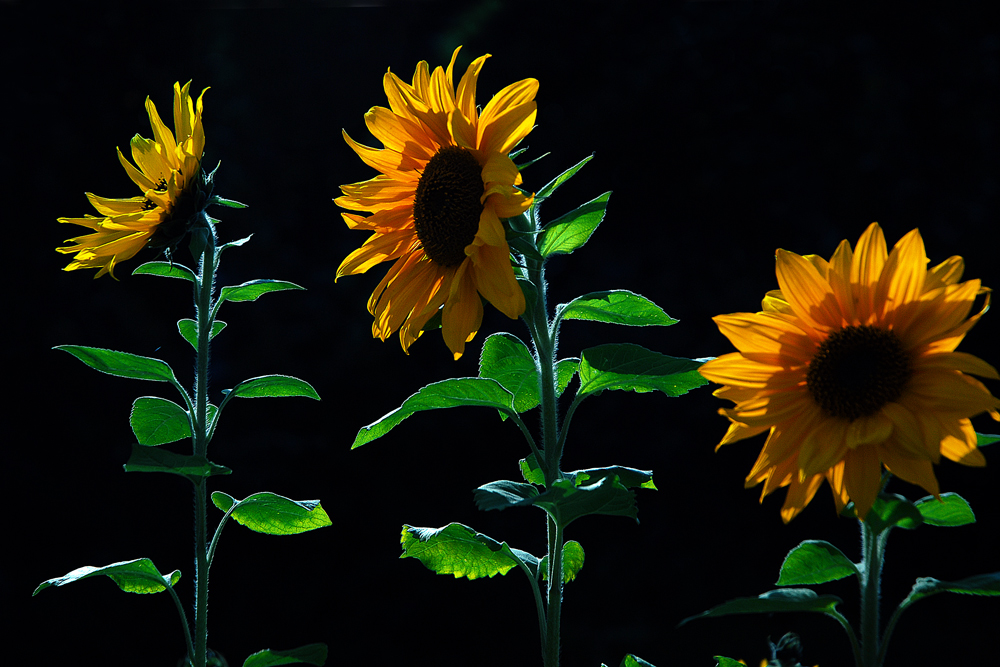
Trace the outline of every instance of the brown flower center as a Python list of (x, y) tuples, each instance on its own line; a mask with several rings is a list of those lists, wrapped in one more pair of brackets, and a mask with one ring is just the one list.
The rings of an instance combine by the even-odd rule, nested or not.
[(416, 232), (427, 256), (439, 265), (452, 266), (460, 264), (466, 258), (464, 250), (474, 239), (479, 227), (480, 216), (483, 209), (481, 198), (484, 192), (481, 167), (470, 151), (456, 146), (447, 146), (437, 152), (427, 164), (416, 188), (413, 210)]
[(913, 372), (911, 358), (894, 332), (871, 326), (848, 326), (830, 335), (823, 343), (811, 361), (806, 378), (807, 386), (815, 401), (828, 416), (852, 420), (874, 414), (887, 403), (896, 400), (902, 393)]

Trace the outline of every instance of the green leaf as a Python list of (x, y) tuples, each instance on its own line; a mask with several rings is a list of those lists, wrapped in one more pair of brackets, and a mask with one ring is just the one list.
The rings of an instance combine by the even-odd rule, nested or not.
[(101, 567), (85, 566), (74, 570), (61, 577), (50, 579), (40, 584), (31, 595), (36, 595), (42, 590), (51, 586), (61, 586), (94, 576), (109, 576), (122, 591), (133, 593), (144, 594), (163, 592), (169, 586), (175, 585), (180, 578), (180, 571), (176, 570), (165, 576), (160, 573), (149, 558), (128, 560)]
[(89, 366), (101, 372), (120, 377), (156, 381), (176, 382), (175, 377), (169, 365), (160, 360), (126, 353), (98, 348), (70, 345), (61, 345), (54, 348), (68, 352)]
[(169, 443), (193, 436), (188, 413), (180, 406), (168, 400), (155, 397), (142, 397), (135, 400), (130, 416), (130, 424), (139, 444), (146, 446), (155, 446)]
[(737, 614), (788, 612), (811, 612), (828, 613), (833, 611), (842, 600), (838, 596), (828, 595), (820, 596), (810, 589), (778, 589), (763, 594), (755, 598), (735, 598), (700, 614), (683, 619), (678, 627), (698, 618), (715, 617)]
[(237, 201), (215, 196), (213, 196), (208, 204), (215, 204), (226, 207), (240, 209), (248, 208), (248, 206)]
[[(539, 156), (524, 163), (514, 165), (517, 167), (518, 171), (522, 171), (550, 154), (550, 152), (547, 152)], [(515, 153), (519, 154), (528, 148), (510, 154), (511, 159), (515, 158)]]
[(604, 217), (611, 192), (609, 191), (558, 218), (547, 225), (538, 238), (538, 249), (545, 258), (555, 254), (569, 254), (586, 243)]
[(570, 357), (559, 360), (556, 365), (556, 379), (557, 383), (556, 392), (557, 397), (562, 394), (578, 370), (580, 362), (580, 358)]
[(228, 242), (219, 247), (216, 252), (216, 257), (220, 256), (222, 251), (228, 248), (233, 247), (237, 247), (242, 246), (248, 242), (251, 238), (252, 234), (244, 238), (234, 241)]
[(458, 523), (451, 523), (441, 528), (415, 528), (404, 524), (401, 537), (402, 553), (401, 558), (415, 557), (429, 569), (439, 574), (451, 574), (456, 578), (466, 577), (471, 580), (485, 576), (491, 578), (497, 574), (504, 575), (518, 564), (519, 559), (505, 542), (501, 543), (466, 526)]
[(513, 407), (516, 412), (521, 413), (536, 407), (539, 403), (537, 371), (533, 355), (521, 340), (509, 333), (500, 333), (489, 336), (484, 343), (480, 360), (480, 377), (490, 378), (498, 382), (513, 395)]
[(913, 529), (923, 523), (924, 519), (919, 509), (910, 501), (904, 497), (897, 494), (881, 493), (876, 499), (865, 519), (866, 525), (877, 535), (886, 530), (897, 526), (906, 529)]
[(487, 378), (456, 378), (427, 385), (411, 396), (397, 409), (389, 413), (374, 423), (360, 429), (353, 444), (352, 449), (368, 443), (384, 435), (408, 417), (418, 411), (463, 406), (475, 406), (490, 407), (510, 413), (514, 412), (512, 403), (513, 397), (498, 381)]
[[(620, 667), (654, 667), (652, 664), (632, 654), (627, 654), (623, 659), (619, 666)], [(744, 665), (740, 665), (740, 667), (745, 667)]]
[(539, 491), (534, 485), (514, 482), (507, 480), (501, 480), (480, 486), (474, 492), (474, 502), (480, 511), (500, 510), (516, 506), (528, 506), (532, 504), (534, 499), (539, 496)]
[(817, 584), (837, 580), (853, 575), (860, 576), (857, 566), (835, 546), (826, 541), (806, 540), (790, 551), (782, 564), (777, 585), (785, 585)]
[(713, 656), (717, 661), (716, 667), (746, 667), (745, 663), (742, 663), (737, 660), (726, 657), (720, 656)]
[(177, 278), (197, 282), (196, 274), (190, 269), (180, 264), (158, 261), (144, 263), (133, 270), (132, 275), (143, 274)]
[(1000, 440), (1000, 435), (987, 434), (983, 434), (976, 432), (977, 440), (977, 447), (983, 447), (994, 443)]
[(558, 187), (567, 181), (573, 176), (588, 162), (593, 159), (594, 154), (591, 154), (572, 167), (562, 173), (539, 190), (536, 196), (536, 201), (544, 199), (552, 195)]
[(1000, 596), (1000, 571), (988, 574), (977, 575), (954, 582), (939, 581), (933, 578), (918, 578), (907, 598), (900, 604), (901, 608), (909, 605), (916, 601), (938, 593), (947, 592), (962, 594), (990, 596)]
[(601, 479), (612, 476), (617, 476), (621, 485), (627, 488), (641, 488), (653, 490), (657, 490), (652, 478), (652, 471), (646, 471), (620, 466), (607, 466), (609, 467), (583, 469), (565, 473), (577, 485), (587, 482), (593, 483)]
[(290, 282), (267, 279), (259, 279), (246, 282), (238, 286), (223, 287), (220, 293), (219, 301), (242, 302), (256, 301), (261, 295), (271, 292), (290, 290), (303, 290), (303, 287)]
[(234, 397), (252, 398), (263, 397), (307, 397), (320, 400), (319, 396), (311, 385), (299, 379), (290, 376), (280, 375), (269, 375), (245, 380), (229, 391)]
[(534, 454), (530, 454), (529, 456), (519, 461), (519, 465), (523, 478), (528, 482), (540, 486), (545, 486), (544, 473), (539, 466), (536, 458)]
[(243, 667), (271, 667), (282, 665), (303, 663), (320, 666), (324, 665), (328, 656), (328, 649), (326, 644), (316, 643), (289, 650), (278, 651), (269, 649), (258, 652), (248, 657), (244, 663)]
[[(571, 540), (564, 543), (562, 553), (562, 568), (563, 582), (567, 583), (575, 579), (584, 564), (585, 556), (582, 546), (576, 540)], [(547, 560), (548, 556), (543, 556), (538, 565), (542, 573), (543, 580), (548, 580), (547, 569)]]
[(222, 511), (231, 511), (229, 515), (242, 525), (256, 532), (273, 535), (289, 535), (302, 533), (332, 525), (330, 518), (322, 507), (319, 500), (296, 501), (270, 492), (259, 492), (239, 501), (225, 493), (217, 491), (212, 493), (212, 502)]
[(975, 523), (975, 516), (968, 502), (956, 493), (949, 492), (940, 494), (940, 500), (932, 496), (927, 496), (918, 500), (914, 504), (922, 516), (925, 524), (936, 526), (960, 526)]
[(580, 517), (593, 514), (600, 514), (631, 517), (638, 522), (635, 500), (635, 492), (628, 489), (619, 482), (617, 476), (612, 475), (601, 479), (595, 483), (577, 486), (571, 479), (556, 480), (551, 487), (532, 500), (532, 504), (542, 508), (564, 528)]
[(144, 447), (138, 444), (133, 444), (132, 451), (128, 461), (124, 466), (125, 472), (160, 472), (181, 475), (195, 482), (204, 477), (219, 475), (231, 474), (231, 469), (211, 462), (205, 456), (187, 455), (182, 455), (164, 449)]
[[(196, 350), (198, 349), (197, 323), (191, 319), (182, 319), (177, 322), (177, 328), (182, 337)], [(213, 322), (209, 338), (211, 340), (228, 325), (224, 322), (217, 320)]]
[(556, 310), (556, 317), (565, 320), (586, 320), (633, 326), (667, 326), (675, 324), (679, 321), (670, 317), (658, 306), (644, 297), (626, 290), (610, 290), (590, 293), (575, 299), (567, 304), (560, 304)]
[(579, 368), (581, 386), (577, 394), (584, 395), (607, 389), (643, 392), (658, 390), (670, 396), (678, 396), (707, 383), (697, 370), (702, 365), (699, 361), (673, 357), (654, 352), (633, 344), (607, 344), (584, 350)]

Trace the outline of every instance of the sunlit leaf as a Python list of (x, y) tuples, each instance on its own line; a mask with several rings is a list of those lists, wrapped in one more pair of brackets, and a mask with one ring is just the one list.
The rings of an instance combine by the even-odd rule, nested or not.
[(320, 400), (319, 396), (311, 385), (300, 379), (284, 375), (268, 375), (245, 380), (232, 389), (230, 393), (235, 397), (251, 398), (266, 397), (307, 397)]
[(910, 593), (900, 606), (904, 607), (916, 601), (938, 593), (947, 592), (972, 595), (993, 596), (1000, 596), (1000, 572), (971, 576), (956, 582), (939, 581), (933, 578), (918, 578)]
[(614, 290), (589, 293), (577, 298), (566, 304), (560, 304), (556, 310), (557, 316), (565, 320), (586, 320), (633, 326), (667, 326), (675, 324), (678, 320), (671, 318), (658, 306), (644, 297), (626, 290)]
[(290, 290), (301, 290), (305, 288), (290, 282), (266, 279), (257, 279), (235, 286), (223, 287), (220, 293), (219, 301), (242, 302), (255, 301), (264, 294), (271, 292)]
[(404, 524), (401, 537), (403, 551), (401, 558), (415, 557), (429, 569), (439, 574), (451, 574), (456, 578), (466, 577), (470, 580), (483, 577), (492, 577), (498, 574), (504, 575), (517, 565), (519, 559), (505, 542), (501, 543), (462, 524), (452, 523), (437, 529), (412, 527)]
[(328, 649), (326, 644), (316, 643), (289, 650), (266, 650), (260, 651), (248, 657), (242, 667), (275, 667), (280, 665), (297, 664), (307, 664), (320, 666), (324, 665), (328, 656)]
[(543, 199), (552, 195), (556, 190), (560, 186), (572, 177), (588, 162), (595, 156), (591, 154), (572, 167), (563, 172), (539, 190), (536, 194), (536, 199)]
[(141, 274), (154, 275), (177, 278), (187, 280), (192, 282), (196, 282), (196, 274), (188, 268), (180, 264), (160, 261), (154, 261), (145, 263), (135, 268), (132, 273), (134, 275)]
[(107, 576), (123, 591), (132, 593), (145, 594), (162, 592), (169, 586), (173, 586), (180, 578), (180, 571), (176, 570), (167, 575), (162, 575), (148, 557), (126, 561), (118, 562), (103, 567), (85, 566), (74, 570), (61, 577), (50, 579), (42, 583), (34, 590), (33, 595), (50, 586), (61, 586), (95, 576)]
[(940, 494), (940, 500), (932, 496), (928, 496), (917, 500), (914, 504), (924, 519), (924, 523), (935, 526), (959, 526), (975, 523), (975, 516), (968, 502), (956, 493), (947, 492)]
[(592, 200), (582, 205), (548, 224), (539, 236), (538, 245), (539, 252), (546, 258), (554, 254), (568, 254), (585, 244), (605, 216), (607, 203), (612, 192), (607, 192)]
[(579, 368), (580, 384), (579, 394), (584, 395), (603, 390), (632, 390), (637, 392), (660, 391), (670, 396), (678, 396), (709, 382), (696, 371), (701, 365), (700, 361), (673, 357), (654, 352), (633, 344), (607, 344), (584, 350)]
[(859, 573), (857, 566), (835, 546), (826, 541), (808, 540), (803, 542), (789, 552), (782, 564), (777, 584), (782, 586), (808, 584), (818, 584), (836, 580)]
[[(585, 555), (583, 548), (576, 540), (571, 540), (564, 543), (562, 553), (562, 574), (563, 582), (567, 583), (575, 579), (577, 575), (584, 565)], [(543, 580), (548, 580), (547, 567), (548, 556), (544, 556), (539, 562), (538, 566), (541, 570)]]
[(881, 493), (876, 499), (865, 519), (865, 524), (877, 535), (885, 530), (895, 527), (900, 527), (906, 529), (913, 529), (923, 523), (924, 519), (919, 509), (910, 501), (904, 497), (897, 494)]
[[(182, 337), (196, 350), (198, 349), (198, 344), (197, 323), (191, 319), (182, 319), (177, 322), (177, 328)], [(224, 321), (215, 320), (213, 323), (209, 338), (211, 340), (228, 325)]]
[(168, 400), (155, 397), (140, 397), (134, 402), (130, 416), (131, 427), (140, 445), (151, 446), (166, 444), (191, 437), (192, 433), (188, 413), (180, 406)]
[(68, 352), (89, 366), (101, 372), (120, 377), (147, 380), (172, 382), (175, 377), (169, 365), (160, 360), (122, 352), (98, 348), (72, 345), (61, 345), (54, 348)]
[(322, 507), (319, 500), (296, 501), (270, 492), (256, 493), (240, 501), (220, 491), (212, 492), (212, 501), (221, 511), (228, 511), (232, 508), (230, 516), (242, 525), (256, 532), (273, 535), (289, 535), (301, 533), (332, 525), (330, 518)]

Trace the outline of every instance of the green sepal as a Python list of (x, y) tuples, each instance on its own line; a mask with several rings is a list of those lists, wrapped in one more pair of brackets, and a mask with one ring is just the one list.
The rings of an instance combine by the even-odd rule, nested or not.
[(929, 525), (950, 527), (966, 525), (976, 522), (975, 516), (968, 502), (962, 497), (956, 493), (949, 492), (940, 494), (940, 500), (931, 495), (917, 500), (914, 504), (922, 516), (925, 523)]
[(846, 555), (831, 543), (819, 540), (806, 540), (790, 551), (782, 564), (777, 585), (786, 586), (790, 585), (817, 584), (838, 580), (851, 575), (860, 576), (858, 568)]
[(66, 351), (94, 369), (107, 374), (121, 377), (154, 381), (176, 382), (173, 371), (167, 363), (158, 359), (105, 349), (72, 345), (60, 345), (53, 348)]
[(513, 414), (513, 395), (494, 379), (469, 377), (446, 380), (425, 386), (405, 400), (401, 406), (370, 425), (360, 429), (353, 444), (352, 449), (368, 443), (386, 434), (405, 419), (416, 412), (427, 410), (463, 406), (473, 406), (490, 407)]
[(192, 270), (185, 266), (177, 263), (158, 261), (154, 261), (144, 263), (133, 270), (132, 275), (143, 274), (177, 278), (194, 282), (198, 281), (196, 275)]
[(1000, 435), (990, 434), (983, 434), (976, 432), (977, 440), (977, 447), (983, 447), (994, 443), (1000, 440)]
[(537, 242), (539, 251), (544, 258), (556, 254), (569, 254), (585, 244), (604, 218), (608, 200), (611, 194), (609, 191), (567, 213), (548, 224), (540, 234)]
[(727, 615), (784, 612), (808, 612), (829, 613), (835, 611), (836, 605), (842, 602), (841, 598), (831, 595), (818, 595), (810, 589), (795, 588), (772, 590), (757, 597), (732, 599), (709, 610), (682, 620), (678, 627), (696, 619), (708, 617), (718, 617)]
[(565, 320), (585, 320), (632, 326), (669, 326), (679, 322), (665, 313), (659, 306), (642, 296), (626, 290), (609, 290), (589, 293), (579, 297), (566, 304), (560, 304), (556, 309), (556, 317)]
[(305, 381), (290, 376), (280, 375), (269, 375), (254, 378), (243, 381), (230, 390), (224, 390), (224, 394), (230, 394), (234, 397), (250, 398), (269, 397), (307, 397), (317, 400), (321, 399), (313, 387)]
[(256, 653), (248, 657), (242, 667), (272, 667), (290, 664), (308, 664), (320, 666), (325, 665), (328, 655), (328, 646), (323, 643), (314, 643), (294, 649), (280, 651), (267, 649)]
[(583, 159), (578, 163), (565, 171), (541, 188), (535, 196), (535, 201), (540, 201), (552, 195), (556, 190), (560, 186), (567, 181), (573, 176), (588, 162), (593, 159), (594, 155), (593, 153)]
[[(178, 330), (181, 336), (197, 351), (198, 347), (198, 342), (197, 323), (191, 319), (182, 319), (177, 322)], [(225, 322), (217, 320), (212, 323), (212, 329), (209, 336), (209, 340), (211, 340), (228, 325)]]
[(192, 436), (191, 424), (188, 413), (182, 407), (171, 401), (156, 397), (140, 397), (134, 401), (130, 416), (130, 424), (139, 444), (145, 446), (155, 446), (171, 443)]
[(94, 576), (108, 576), (122, 591), (140, 594), (158, 593), (166, 590), (167, 586), (173, 587), (181, 577), (180, 571), (176, 570), (164, 576), (160, 573), (149, 558), (141, 558), (128, 561), (122, 561), (101, 567), (87, 566), (78, 568), (61, 577), (50, 579), (40, 584), (31, 595), (36, 595), (42, 590), (51, 586), (61, 586)]
[(319, 500), (296, 501), (270, 492), (255, 493), (240, 501), (220, 491), (212, 492), (211, 498), (216, 507), (225, 512), (242, 525), (256, 532), (273, 535), (289, 535), (302, 533), (332, 525), (330, 518), (322, 507)]
[(223, 287), (220, 292), (219, 301), (242, 302), (250, 302), (255, 301), (264, 294), (271, 292), (290, 290), (304, 290), (305, 288), (290, 282), (267, 279), (258, 279), (249, 281), (237, 286)]
[(243, 209), (248, 207), (248, 206), (237, 201), (216, 196), (213, 196), (209, 202), (209, 205), (218, 205), (230, 208)]
[(702, 365), (702, 361), (673, 357), (648, 350), (638, 345), (625, 343), (621, 344), (607, 344), (583, 350), (578, 372), (581, 380), (578, 395), (585, 395), (608, 389), (617, 390), (632, 390), (640, 393), (656, 390), (671, 396), (678, 396), (709, 382), (696, 371)]
[(947, 592), (972, 595), (993, 596), (1000, 596), (1000, 572), (977, 575), (954, 582), (940, 581), (934, 578), (924, 577), (918, 578), (906, 599), (900, 605), (901, 609), (919, 600), (938, 593)]
[(164, 449), (147, 447), (133, 443), (131, 456), (123, 467), (126, 472), (160, 472), (181, 475), (196, 483), (202, 478), (211, 476), (231, 474), (232, 470), (227, 467), (213, 463), (203, 456), (193, 455), (182, 455)]
[(441, 528), (420, 528), (404, 525), (401, 536), (402, 558), (416, 557), (424, 566), (438, 574), (451, 574), (456, 578), (466, 577), (471, 580), (483, 577), (493, 577), (498, 574), (504, 575), (521, 562), (534, 572), (538, 570), (538, 559), (527, 552), (511, 549), (506, 542), (499, 542), (462, 524), (451, 523)]
[[(585, 554), (581, 544), (573, 539), (564, 543), (562, 551), (562, 577), (564, 583), (568, 583), (576, 578), (577, 575), (584, 565)], [(548, 581), (547, 571), (548, 573), (547, 563), (548, 555), (542, 557), (539, 562), (538, 567), (542, 574), (542, 579)]]
[(913, 503), (901, 495), (881, 493), (876, 499), (865, 518), (865, 524), (877, 535), (888, 529), (899, 527), (906, 529), (914, 529), (924, 522), (921, 512)]

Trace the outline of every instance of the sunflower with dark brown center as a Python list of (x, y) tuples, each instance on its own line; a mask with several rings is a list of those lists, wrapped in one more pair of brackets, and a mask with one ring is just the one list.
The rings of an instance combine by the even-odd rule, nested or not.
[[(777, 250), (777, 276), (780, 289), (767, 293), (762, 312), (721, 315), (713, 319), (739, 351), (705, 363), (700, 370), (707, 379), (725, 385), (714, 393), (737, 404), (720, 412), (732, 422), (720, 446), (766, 432), (770, 433), (745, 485), (764, 483), (761, 499), (779, 487), (790, 487), (781, 514), (787, 523), (809, 503), (824, 479), (829, 482), (838, 511), (853, 500), (859, 517), (865, 518), (879, 491), (883, 466), (897, 476), (939, 496), (938, 484), (932, 466), (943, 456), (966, 465), (985, 465), (969, 417), (986, 411), (1000, 421), (1000, 401), (970, 374), (1000, 380), (992, 365), (954, 349), (989, 306), (989, 292), (978, 280), (960, 281), (964, 262), (957, 255), (928, 270), (923, 242), (917, 229), (910, 232), (889, 253), (880, 227), (873, 222), (859, 240), (856, 252), (843, 240), (830, 260)], [(978, 295), (986, 295), (982, 310), (969, 317)]]
[(475, 101), (477, 77), (488, 55), (474, 59), (456, 87), (453, 72), (458, 52), (457, 48), (447, 68), (438, 67), (431, 73), (426, 62), (419, 62), (410, 85), (387, 71), (383, 81), (390, 108), (374, 107), (364, 116), (369, 130), (385, 147), (379, 150), (359, 145), (344, 133), (345, 139), (362, 160), (382, 173), (367, 181), (341, 186), (343, 195), (334, 201), (343, 208), (371, 214), (342, 213), (349, 227), (374, 232), (365, 243), (342, 262), (336, 277), (361, 273), (384, 261), (395, 261), (368, 301), (368, 310), (374, 316), (373, 335), (383, 340), (398, 329), (404, 352), (419, 337), (426, 322), (441, 309), (443, 339), (457, 360), (478, 330), (483, 316), (482, 298), (513, 319), (525, 312), (524, 296), (516, 280), (501, 219), (522, 214), (533, 201), (518, 189), (522, 177), (508, 154), (531, 130), (535, 122), (537, 81), (529, 78), (505, 87), (490, 100), (480, 114)]

